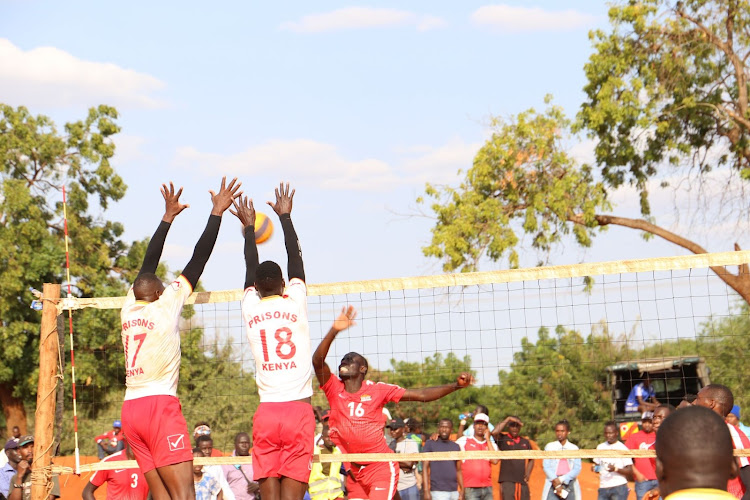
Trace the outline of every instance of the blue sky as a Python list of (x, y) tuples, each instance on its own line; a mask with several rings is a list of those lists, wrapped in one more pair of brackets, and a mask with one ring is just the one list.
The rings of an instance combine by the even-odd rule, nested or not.
[[(588, 30), (607, 26), (606, 3), (595, 1), (529, 1), (403, 2), (352, 3), (344, 2), (127, 2), (129, 3), (0, 1), (0, 95), (5, 103), (25, 106), (62, 122), (83, 117), (88, 107), (102, 103), (115, 105), (122, 115), (115, 165), (129, 187), (126, 197), (103, 215), (124, 223), (128, 240), (150, 236), (163, 213), (159, 185), (170, 180), (185, 187), (184, 200), (192, 206), (176, 220), (163, 255), (173, 269), (185, 265), (211, 206), (207, 189), (217, 189), (221, 175), (238, 176), (259, 210), (282, 179), (297, 188), (293, 216), (303, 248), (309, 283), (318, 283), (441, 273), (441, 263), (424, 257), (420, 249), (430, 240), (431, 219), (405, 216), (417, 212), (416, 200), (427, 182), (456, 184), (489, 132), (486, 124), (492, 115), (507, 116), (541, 104), (547, 92), (572, 115), (583, 100), (583, 67), (591, 51)], [(570, 241), (552, 255), (552, 264), (680, 254), (679, 248), (656, 241), (646, 244), (629, 230), (612, 229), (585, 252)], [(227, 212), (215, 252), (202, 278), (206, 289), (241, 288), (244, 271), (239, 223)], [(260, 248), (261, 259), (285, 260), (281, 232)], [(620, 214), (637, 215), (633, 192), (626, 190), (614, 197)], [(672, 198), (666, 194), (656, 206), (671, 221)], [(591, 144), (586, 141), (573, 146), (582, 158), (590, 157)], [(525, 251), (521, 265), (535, 265), (541, 256)], [(483, 270), (502, 268), (506, 263), (485, 263)]]

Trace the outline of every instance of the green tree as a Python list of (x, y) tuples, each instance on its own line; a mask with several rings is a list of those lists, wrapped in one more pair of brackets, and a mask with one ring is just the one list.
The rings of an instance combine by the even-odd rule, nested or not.
[[(70, 234), (71, 278), (74, 294), (81, 297), (122, 295), (125, 289), (120, 274), (111, 270), (121, 269), (129, 248), (120, 238), (124, 229), (121, 224), (101, 219), (96, 213), (96, 208), (104, 209), (124, 195), (126, 187), (109, 163), (116, 149), (110, 138), (119, 131), (116, 109), (105, 105), (90, 109), (85, 119), (66, 124), (60, 133), (53, 122), (45, 116), (34, 116), (24, 107), (15, 108), (0, 104), (0, 177), (0, 278), (3, 284), (0, 294), (0, 334), (4, 354), (0, 362), (0, 399), (7, 427), (18, 425), (25, 430), (26, 418), (23, 402), (35, 397), (38, 356), (39, 314), (28, 307), (32, 297), (27, 289), (47, 282), (63, 283), (65, 279), (65, 263), (61, 190), (64, 184), (67, 189), (67, 215)], [(78, 362), (79, 376), (85, 384), (109, 386), (110, 380), (102, 380), (97, 351), (119, 340), (117, 314), (98, 315), (94, 320), (90, 313), (78, 313), (76, 319), (79, 346), (84, 347)]]

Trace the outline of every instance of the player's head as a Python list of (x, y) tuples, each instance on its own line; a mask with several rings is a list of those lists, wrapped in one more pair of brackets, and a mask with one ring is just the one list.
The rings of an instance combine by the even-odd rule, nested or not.
[(212, 452), (213, 446), (213, 440), (210, 435), (202, 435), (197, 438), (196, 443), (196, 447), (202, 452), (205, 457), (210, 457)]
[(733, 392), (726, 386), (719, 384), (709, 384), (699, 392), (693, 404), (711, 409), (723, 418), (730, 412), (734, 404)]
[(652, 419), (653, 425), (653, 431), (656, 433), (663, 422), (675, 409), (674, 405), (666, 404), (662, 404), (654, 410)]
[(136, 279), (133, 285), (133, 290), (136, 300), (151, 302), (153, 302), (157, 300), (163, 292), (165, 287), (161, 280), (154, 273), (141, 273)]
[[(733, 449), (732, 440), (726, 424), (718, 414), (705, 407), (692, 406), (673, 413), (665, 419), (658, 432), (656, 442), (656, 472), (661, 497), (665, 498), (673, 492), (690, 488), (709, 488), (726, 490), (727, 481), (738, 474), (737, 464), (733, 457)], [(686, 439), (686, 436), (702, 436), (702, 439)]]
[(249, 452), (251, 444), (249, 433), (241, 432), (236, 435), (234, 440), (235, 452), (235, 456), (249, 456)]
[(276, 295), (282, 295), (285, 284), (280, 266), (274, 262), (270, 261), (265, 261), (260, 263), (256, 271), (255, 286), (261, 297)]
[[(521, 426), (518, 421), (513, 420), (515, 421), (510, 421), (507, 425), (508, 433), (511, 437), (515, 438), (519, 436), (520, 432)], [(514, 415), (512, 417), (517, 418), (520, 422), (520, 418)]]
[(570, 426), (569, 422), (565, 419), (564, 419), (557, 422), (555, 426), (555, 432), (556, 438), (560, 443), (565, 444), (569, 435), (570, 431)]
[(365, 377), (369, 368), (369, 365), (366, 359), (361, 355), (355, 352), (350, 352), (343, 357), (339, 366), (339, 377), (343, 379), (346, 378), (356, 378), (360, 376), (363, 378)]
[(619, 435), (618, 428), (617, 424), (613, 421), (607, 421), (604, 425), (604, 434), (606, 441), (610, 444), (616, 443), (619, 439)]

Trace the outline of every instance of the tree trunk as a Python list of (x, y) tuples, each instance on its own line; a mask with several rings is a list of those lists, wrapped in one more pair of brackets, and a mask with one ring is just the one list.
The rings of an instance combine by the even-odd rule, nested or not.
[(0, 403), (6, 422), (7, 427), (5, 436), (11, 436), (11, 431), (14, 426), (18, 426), (22, 435), (27, 434), (27, 420), (26, 411), (22, 400), (13, 395), (13, 388), (11, 384), (7, 383), (0, 383)]
[[(695, 254), (709, 253), (708, 251), (696, 243), (654, 224), (642, 219), (636, 219), (607, 215), (594, 215), (599, 226), (615, 225), (643, 231), (654, 235), (688, 250)], [(711, 266), (711, 270), (723, 281), (746, 301), (750, 305), (750, 274), (747, 264), (740, 266), (738, 274), (733, 274), (725, 266)], [(568, 220), (576, 224), (583, 224), (583, 217), (577, 214), (569, 215)], [(738, 244), (734, 244), (735, 251), (741, 250)]]

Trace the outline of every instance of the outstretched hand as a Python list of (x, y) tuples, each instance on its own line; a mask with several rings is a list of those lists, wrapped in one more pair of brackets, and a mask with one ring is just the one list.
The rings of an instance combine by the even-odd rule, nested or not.
[(213, 190), (209, 190), (213, 206), (211, 214), (221, 216), (232, 204), (233, 200), (241, 196), (242, 192), (238, 191), (241, 186), (241, 182), (237, 182), (237, 178), (232, 179), (228, 186), (226, 184), (226, 176), (223, 176), (220, 191), (216, 194)]
[(348, 307), (343, 307), (341, 312), (334, 322), (332, 328), (340, 332), (356, 324), (355, 319), (357, 315), (357, 312), (352, 305), (346, 306)]
[(255, 228), (256, 214), (252, 200), (247, 196), (243, 198), (241, 196), (232, 201), (235, 210), (229, 209), (230, 213), (238, 217), (244, 228), (251, 227)]
[(162, 184), (161, 193), (165, 201), (165, 213), (162, 220), (170, 223), (174, 220), (176, 216), (190, 206), (187, 204), (182, 204), (178, 201), (181, 195), (184, 188), (180, 187), (176, 194), (175, 191), (174, 184), (170, 181), (168, 188), (166, 184)]
[(458, 376), (456, 384), (458, 388), (464, 388), (469, 386), (475, 383), (474, 377), (468, 372), (463, 372)]
[(275, 189), (276, 202), (267, 202), (270, 207), (280, 216), (284, 214), (291, 214), (293, 202), (293, 197), (296, 191), (294, 188), (289, 193), (289, 183), (280, 183), (279, 188)]

